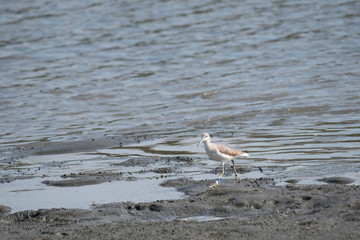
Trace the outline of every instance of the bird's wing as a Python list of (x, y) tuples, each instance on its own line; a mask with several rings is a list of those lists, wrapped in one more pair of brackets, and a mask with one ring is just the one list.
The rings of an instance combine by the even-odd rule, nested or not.
[(218, 145), (216, 145), (220, 153), (225, 154), (231, 156), (235, 156), (244, 154), (245, 152), (234, 150), (224, 146), (220, 145), (216, 144)]

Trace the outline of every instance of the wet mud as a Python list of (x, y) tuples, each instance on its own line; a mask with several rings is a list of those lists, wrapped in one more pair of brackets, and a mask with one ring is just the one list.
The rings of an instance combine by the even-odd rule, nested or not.
[(123, 202), (98, 205), (93, 205), (91, 210), (75, 209), (40, 209), (36, 211), (25, 211), (9, 214), (5, 206), (1, 206), (0, 217), (0, 239), (7, 239), (236, 239), (360, 239), (360, 186), (337, 184), (313, 185), (297, 185), (291, 184), (281, 187), (275, 186), (272, 178), (248, 179), (242, 179), (240, 183), (236, 184), (230, 179), (224, 179), (221, 185), (217, 188), (208, 188), (214, 182), (209, 180), (195, 181), (185, 178), (164, 181), (162, 187), (175, 187), (189, 196), (185, 199), (175, 200), (162, 200), (146, 203)]
[[(161, 200), (150, 202), (116, 202), (105, 204), (92, 205), (90, 209), (56, 208), (20, 211), (13, 214), (8, 206), (0, 205), (0, 239), (360, 239), (360, 185), (350, 185), (355, 181), (347, 177), (335, 177), (319, 178), (320, 185), (299, 185), (296, 178), (288, 178), (285, 185), (279, 186), (274, 178), (242, 178), (240, 182), (235, 184), (232, 177), (234, 171), (227, 166), (222, 184), (217, 188), (210, 188), (221, 170), (221, 165), (205, 171), (215, 177), (211, 180), (195, 180), (183, 174), (197, 164), (197, 160), (187, 156), (161, 157), (143, 156), (127, 158), (119, 162), (111, 161), (107, 170), (68, 171), (56, 180), (44, 178), (42, 184), (57, 187), (77, 187), (115, 181), (136, 181), (142, 179), (162, 178), (164, 182), (160, 186), (174, 188), (188, 196), (182, 199)], [(14, 157), (37, 155), (46, 152), (50, 154), (63, 151), (68, 152), (74, 151), (72, 146), (61, 146), (60, 151), (55, 144), (41, 145), (27, 146), (10, 151)], [(261, 167), (245, 167), (237, 166), (239, 173), (271, 171), (271, 168)], [(5, 183), (31, 176), (17, 174), (4, 176), (0, 181)], [(62, 162), (49, 162), (38, 168), (56, 167)], [(84, 143), (84, 148), (99, 148), (99, 146)], [(2, 161), (17, 161), (4, 157)], [(137, 141), (135, 138), (128, 142)]]
[(9, 162), (10, 165), (12, 161), (19, 159), (25, 158), (29, 156), (38, 155), (43, 155), (60, 154), (82, 152), (87, 152), (93, 150), (105, 148), (116, 147), (122, 147), (126, 145), (138, 143), (156, 138), (156, 136), (131, 136), (120, 135), (116, 136), (107, 136), (84, 139), (76, 141), (64, 142), (52, 142), (48, 141), (31, 143), (15, 147), (8, 147), (0, 148), (0, 162)]

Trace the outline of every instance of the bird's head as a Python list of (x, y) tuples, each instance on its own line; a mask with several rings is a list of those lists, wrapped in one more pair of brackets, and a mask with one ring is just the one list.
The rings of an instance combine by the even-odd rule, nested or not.
[(210, 140), (210, 135), (207, 133), (202, 133), (201, 136), (201, 140), (197, 146), (198, 146), (202, 143)]

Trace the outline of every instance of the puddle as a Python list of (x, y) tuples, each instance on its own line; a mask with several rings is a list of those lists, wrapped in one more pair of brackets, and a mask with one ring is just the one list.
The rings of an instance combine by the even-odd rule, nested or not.
[(107, 203), (132, 201), (137, 203), (142, 202), (149, 202), (164, 199), (176, 199), (185, 198), (184, 194), (177, 191), (173, 188), (165, 188), (158, 185), (163, 181), (159, 179), (142, 179), (135, 181), (115, 181), (92, 185), (77, 187), (57, 187), (47, 186), (42, 183), (43, 179), (35, 178), (24, 180), (17, 180), (7, 184), (3, 184), (0, 189), (1, 200), (1, 204), (11, 207), (13, 212), (25, 210), (36, 210), (42, 208), (74, 208), (89, 209), (92, 204), (103, 204)]

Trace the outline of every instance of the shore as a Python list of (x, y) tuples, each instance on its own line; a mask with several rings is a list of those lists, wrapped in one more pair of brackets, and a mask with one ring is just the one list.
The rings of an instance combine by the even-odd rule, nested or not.
[(239, 183), (235, 185), (231, 179), (225, 179), (219, 188), (208, 188), (214, 181), (195, 181), (184, 179), (170, 180), (164, 182), (163, 187), (175, 187), (189, 196), (185, 199), (177, 200), (164, 200), (146, 203), (121, 202), (94, 206), (91, 210), (75, 209), (40, 209), (36, 211), (25, 211), (7, 214), (9, 210), (4, 205), (0, 209), (0, 239), (6, 239), (360, 239), (360, 186), (337, 184), (311, 185), (296, 185), (290, 184), (284, 187), (275, 186), (273, 180), (265, 178), (257, 179), (244, 179)]

